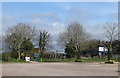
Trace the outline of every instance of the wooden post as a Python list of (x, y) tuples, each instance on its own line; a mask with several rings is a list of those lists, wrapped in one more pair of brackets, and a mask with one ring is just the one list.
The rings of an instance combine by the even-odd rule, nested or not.
[(41, 57), (41, 61), (42, 63), (42, 59)]

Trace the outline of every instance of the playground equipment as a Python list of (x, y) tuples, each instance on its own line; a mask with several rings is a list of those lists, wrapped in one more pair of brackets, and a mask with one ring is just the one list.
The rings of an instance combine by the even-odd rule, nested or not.
[(39, 58), (39, 53), (34, 53), (34, 59), (36, 62)]
[[(22, 52), (21, 54), (23, 62), (25, 60), (26, 61), (30, 61), (30, 58), (32, 60), (33, 59), (35, 61), (39, 60), (39, 49), (34, 49), (34, 51), (32, 52)], [(28, 57), (29, 57), (29, 58), (28, 59)]]

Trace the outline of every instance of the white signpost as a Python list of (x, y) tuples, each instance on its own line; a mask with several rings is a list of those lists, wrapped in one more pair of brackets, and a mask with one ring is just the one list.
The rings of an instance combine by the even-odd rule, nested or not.
[(30, 61), (30, 57), (26, 57), (26, 62), (29, 62)]
[(105, 56), (105, 52), (109, 51), (108, 50), (107, 48), (103, 47), (99, 47), (99, 55), (101, 58), (102, 52)]
[(103, 52), (104, 51), (104, 47), (99, 47), (99, 51)]
[(99, 47), (99, 55), (101, 59), (102, 53), (100, 52), (104, 52), (104, 47)]

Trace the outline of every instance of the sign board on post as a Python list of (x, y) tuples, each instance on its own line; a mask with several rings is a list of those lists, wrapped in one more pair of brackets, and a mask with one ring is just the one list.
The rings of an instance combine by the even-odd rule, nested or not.
[(99, 47), (99, 51), (103, 51), (102, 52), (104, 51), (104, 47)]
[(26, 62), (29, 62), (30, 61), (30, 57), (26, 57)]

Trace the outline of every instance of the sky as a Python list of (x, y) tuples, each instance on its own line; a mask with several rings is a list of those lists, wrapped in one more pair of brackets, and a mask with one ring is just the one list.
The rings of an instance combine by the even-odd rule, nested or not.
[(77, 22), (83, 25), (83, 26), (89, 34), (90, 33), (93, 37), (94, 38), (98, 38), (96, 39), (103, 38), (104, 36), (104, 27), (102, 26), (105, 26), (106, 22), (111, 22), (109, 21), (116, 22), (117, 22), (118, 18), (118, 3), (116, 2), (3, 2), (2, 5), (2, 30), (3, 34), (5, 33), (8, 27), (11, 27), (16, 24), (20, 22), (24, 23), (29, 24), (32, 26), (34, 26), (38, 29), (44, 29), (50, 32), (50, 33), (53, 38), (53, 43), (56, 44), (57, 44), (57, 40), (59, 35), (59, 33), (63, 32), (68, 25), (73, 22)]

